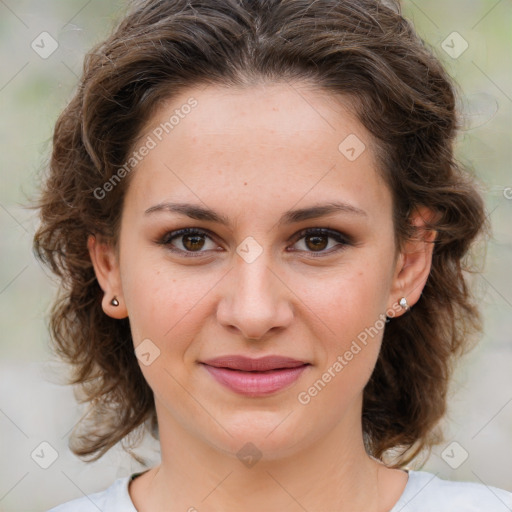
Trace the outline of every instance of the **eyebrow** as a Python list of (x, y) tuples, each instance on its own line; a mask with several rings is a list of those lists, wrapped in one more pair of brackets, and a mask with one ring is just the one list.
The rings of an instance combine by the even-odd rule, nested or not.
[[(320, 217), (335, 213), (344, 213), (364, 217), (368, 216), (365, 211), (352, 205), (341, 202), (329, 202), (329, 203), (317, 205), (305, 208), (290, 210), (284, 213), (279, 220), (278, 225), (297, 223), (306, 220)], [(151, 207), (145, 211), (145, 215), (152, 214), (158, 212), (171, 212), (185, 215), (196, 220), (216, 222), (226, 226), (230, 226), (230, 222), (227, 217), (211, 209), (196, 204), (186, 203), (164, 202)]]

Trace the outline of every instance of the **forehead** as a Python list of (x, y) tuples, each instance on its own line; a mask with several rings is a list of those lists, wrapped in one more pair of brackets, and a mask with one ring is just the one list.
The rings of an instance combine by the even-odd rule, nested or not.
[(348, 99), (338, 98), (305, 84), (277, 83), (238, 88), (215, 86), (191, 88), (163, 104), (147, 125), (138, 141), (139, 145), (151, 139), (153, 147), (137, 165), (128, 194), (143, 207), (151, 207), (155, 202), (179, 199), (198, 202), (225, 201), (226, 197), (235, 197), (248, 208), (280, 203), (287, 207), (301, 200), (312, 202), (346, 200), (361, 208), (373, 205), (381, 208), (390, 206), (390, 195), (378, 172), (372, 138), (353, 113)]
[[(318, 135), (335, 134), (339, 136), (343, 135), (344, 128), (357, 129), (370, 145), (373, 142), (358, 121), (353, 108), (353, 101), (347, 97), (336, 96), (307, 82), (278, 82), (235, 87), (220, 86), (194, 87), (182, 92), (166, 102), (160, 107), (144, 130), (144, 134), (151, 133), (151, 129), (164, 128), (165, 135), (178, 134), (183, 138), (208, 137), (212, 140), (227, 135), (234, 137), (257, 136), (260, 140), (265, 134), (272, 139), (289, 141), (290, 135), (309, 139), (309, 144), (314, 143)], [(168, 124), (169, 120), (173, 126), (171, 130)]]

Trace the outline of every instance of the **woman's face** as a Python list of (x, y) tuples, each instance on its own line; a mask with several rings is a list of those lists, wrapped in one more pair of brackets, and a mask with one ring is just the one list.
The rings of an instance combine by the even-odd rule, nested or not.
[[(190, 89), (159, 110), (135, 148), (139, 156), (125, 199), (119, 238), (119, 255), (108, 279), (130, 321), (141, 370), (154, 393), (161, 432), (185, 432), (221, 451), (235, 453), (249, 441), (270, 458), (300, 450), (337, 429), (360, 432), (362, 394), (378, 356), (386, 316), (400, 315), (397, 303), (403, 294), (400, 267), (403, 262), (394, 245), (391, 193), (378, 174), (369, 134), (351, 114), (330, 96), (299, 85), (275, 84), (239, 90), (217, 87)], [(279, 370), (266, 374), (233, 370), (212, 370), (205, 361), (230, 355), (258, 358), (275, 354), (307, 364), (294, 370)], [(178, 234), (185, 227), (193, 230), (193, 234)]]

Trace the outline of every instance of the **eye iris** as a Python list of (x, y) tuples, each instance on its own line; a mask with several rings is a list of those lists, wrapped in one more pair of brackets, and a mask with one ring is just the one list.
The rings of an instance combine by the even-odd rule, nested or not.
[[(183, 244), (187, 249), (192, 251), (200, 249), (204, 246), (204, 237), (201, 236), (203, 235), (196, 235), (190, 234), (192, 235), (185, 235), (181, 238), (183, 238)], [(187, 241), (193, 240), (192, 244), (191, 248), (187, 243)], [(196, 245), (199, 244), (199, 246)]]
[[(199, 252), (204, 247), (205, 241), (205, 235), (201, 233), (192, 232), (190, 233), (183, 233), (172, 238), (179, 238), (184, 248), (190, 252)], [(327, 247), (330, 236), (326, 234), (318, 233), (312, 233), (310, 234), (305, 234), (303, 238), (308, 249), (313, 251), (320, 252), (324, 250)]]
[[(311, 249), (322, 250), (323, 248), (324, 250), (327, 245), (327, 238), (329, 237), (318, 235), (310, 235), (305, 237), (307, 247)], [(309, 244), (308, 245), (308, 240), (314, 240), (313, 245), (311, 248)]]

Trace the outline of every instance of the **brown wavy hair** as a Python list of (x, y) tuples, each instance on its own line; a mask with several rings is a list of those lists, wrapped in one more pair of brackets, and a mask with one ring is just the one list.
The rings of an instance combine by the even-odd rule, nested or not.
[(388, 322), (376, 367), (364, 391), (362, 424), (368, 454), (383, 460), (394, 451), (391, 467), (402, 466), (440, 440), (438, 423), (446, 411), (447, 390), (454, 361), (469, 348), (470, 335), (481, 331), (481, 317), (468, 282), (469, 273), (476, 270), (468, 251), (479, 234), (487, 230), (484, 205), (470, 172), (454, 158), (454, 141), (460, 126), (456, 105), (456, 87), (431, 49), (419, 38), (396, 2), (369, 0), (148, 0), (136, 2), (109, 37), (87, 54), (76, 93), (58, 119), (54, 131), (52, 155), (38, 204), (42, 221), (34, 239), (34, 253), (60, 278), (60, 293), (52, 309), (50, 327), (54, 352), (72, 366), (70, 381), (80, 402), (91, 405), (86, 419), (78, 424), (70, 439), (70, 447), (77, 456), (97, 460), (116, 443), (131, 438), (130, 434), (148, 430), (158, 439), (158, 427), (152, 391), (142, 375), (134, 351), (128, 319), (117, 321), (104, 314), (101, 306), (102, 292), (96, 279), (87, 248), (88, 235), (102, 236), (116, 244), (125, 191), (130, 182), (129, 175), (101, 199), (97, 193), (125, 162), (143, 128), (161, 103), (189, 87), (202, 84), (246, 88), (258, 82), (309, 82), (327, 94), (349, 99), (360, 121), (373, 135), (380, 171), (392, 193), (397, 247), (414, 234), (409, 219), (415, 208), (425, 206), (437, 213), (429, 228), (437, 231), (431, 272), (419, 301), (408, 313)]

